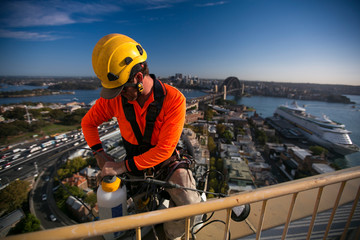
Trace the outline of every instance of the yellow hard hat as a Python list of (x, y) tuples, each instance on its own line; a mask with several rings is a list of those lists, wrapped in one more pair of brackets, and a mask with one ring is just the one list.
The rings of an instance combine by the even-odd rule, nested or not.
[(141, 46), (141, 45), (129, 37), (121, 34), (109, 34), (100, 39), (95, 46), (92, 55), (92, 63), (94, 71), (97, 76), (101, 81), (103, 87), (100, 96), (104, 98), (109, 99), (116, 97), (121, 91), (124, 85), (129, 79), (132, 68), (139, 63), (145, 62), (147, 58), (147, 53)]

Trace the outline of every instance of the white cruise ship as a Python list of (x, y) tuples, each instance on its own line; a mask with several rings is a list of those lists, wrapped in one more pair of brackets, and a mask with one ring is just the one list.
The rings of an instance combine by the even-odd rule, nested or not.
[(345, 125), (330, 120), (327, 116), (317, 117), (307, 113), (306, 112), (305, 108), (299, 107), (295, 101), (290, 105), (282, 105), (277, 108), (274, 114), (276, 116), (278, 116), (288, 121), (297, 127), (304, 135), (308, 140), (318, 144), (334, 152), (344, 155), (350, 154), (356, 152), (360, 150), (357, 145), (352, 143), (352, 141), (349, 136), (351, 132), (345, 129)]

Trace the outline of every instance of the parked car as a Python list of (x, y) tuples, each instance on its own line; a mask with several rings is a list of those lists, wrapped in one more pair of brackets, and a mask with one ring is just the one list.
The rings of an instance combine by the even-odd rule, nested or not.
[(55, 222), (57, 220), (55, 216), (54, 216), (52, 213), (49, 217), (51, 221)]
[(42, 199), (43, 201), (47, 200), (47, 195), (46, 194), (42, 194)]

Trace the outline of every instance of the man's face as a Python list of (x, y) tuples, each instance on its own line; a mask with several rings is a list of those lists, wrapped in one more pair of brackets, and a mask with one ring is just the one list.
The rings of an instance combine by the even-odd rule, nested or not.
[(137, 99), (138, 95), (138, 91), (136, 86), (125, 86), (122, 91), (121, 94), (123, 96), (129, 101), (133, 101)]

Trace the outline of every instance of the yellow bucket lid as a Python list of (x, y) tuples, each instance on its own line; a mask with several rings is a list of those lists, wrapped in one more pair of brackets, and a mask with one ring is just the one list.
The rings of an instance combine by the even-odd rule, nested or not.
[(112, 192), (117, 191), (120, 185), (121, 181), (118, 177), (114, 176), (105, 176), (102, 181), (102, 189), (106, 192)]

